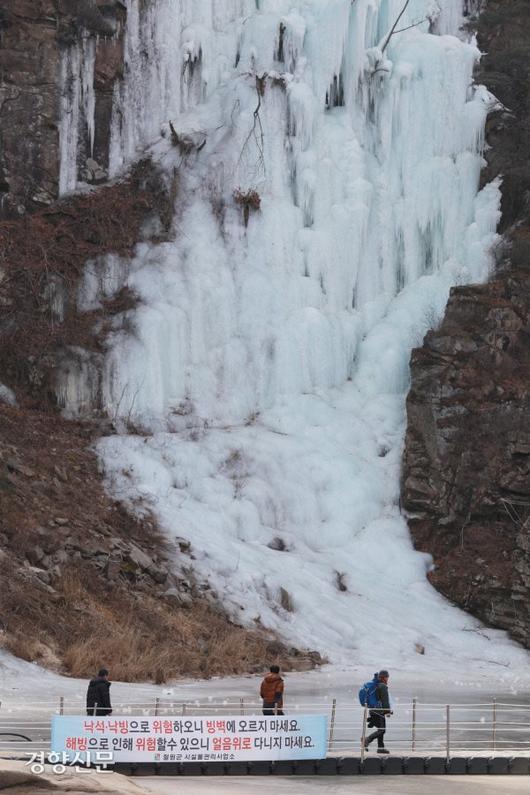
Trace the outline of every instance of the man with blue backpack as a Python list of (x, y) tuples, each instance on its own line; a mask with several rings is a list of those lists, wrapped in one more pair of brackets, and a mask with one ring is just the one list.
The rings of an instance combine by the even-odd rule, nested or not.
[(377, 752), (381, 754), (388, 754), (389, 752), (384, 745), (384, 736), (386, 729), (386, 717), (393, 714), (390, 705), (388, 689), (389, 672), (386, 670), (382, 670), (374, 674), (374, 678), (369, 682), (365, 683), (359, 692), (359, 699), (362, 706), (368, 707), (369, 713), (367, 724), (370, 728), (376, 728), (376, 731), (366, 737), (363, 737), (364, 747), (367, 751), (371, 742), (376, 739), (378, 745)]

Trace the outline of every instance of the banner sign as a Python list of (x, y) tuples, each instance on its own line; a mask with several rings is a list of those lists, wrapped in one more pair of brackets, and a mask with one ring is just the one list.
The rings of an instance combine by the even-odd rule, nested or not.
[(325, 758), (327, 747), (327, 716), (323, 715), (218, 717), (155, 717), (149, 716), (103, 717), (63, 716), (57, 715), (52, 717), (51, 751), (63, 754), (69, 761), (78, 760), (88, 752), (111, 752), (114, 762), (148, 762), (233, 761), (315, 759)]

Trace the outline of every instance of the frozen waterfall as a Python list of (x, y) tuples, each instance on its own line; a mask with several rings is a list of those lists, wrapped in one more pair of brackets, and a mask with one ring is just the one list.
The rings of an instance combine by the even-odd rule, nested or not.
[[(142, 300), (130, 314), (127, 333), (119, 329), (110, 337), (104, 377), (104, 402), (110, 416), (143, 431), (107, 437), (98, 446), (114, 494), (152, 510), (168, 534), (191, 540), (196, 575), (207, 581), (239, 621), (258, 621), (296, 643), (317, 648), (332, 659), (379, 664), (381, 648), (388, 666), (469, 660), (508, 662), (525, 657), (501, 632), (487, 632), (495, 644), (470, 630), (479, 624), (447, 603), (427, 582), (428, 556), (414, 552), (398, 503), (409, 351), (441, 316), (451, 285), (487, 279), (499, 213), (499, 190), (495, 183), (478, 192), (485, 120), (494, 98), (472, 82), (478, 52), (474, 43), (456, 36), (462, 17), (462, 0), (411, 0), (392, 38), (387, 38), (405, 0), (155, 0), (142, 12), (138, 0), (127, 0), (126, 73), (114, 96), (110, 171), (116, 175), (146, 147), (168, 173), (178, 170), (173, 239), (158, 246), (141, 243), (127, 268), (111, 259), (85, 282), (82, 300), (87, 309), (96, 305), (106, 284), (121, 285), (117, 271)], [(167, 127), (171, 120), (179, 135), (207, 141), (186, 155), (171, 145)], [(242, 207), (253, 190), (259, 195), (260, 209)], [(425, 658), (414, 655), (415, 643), (426, 647)]]

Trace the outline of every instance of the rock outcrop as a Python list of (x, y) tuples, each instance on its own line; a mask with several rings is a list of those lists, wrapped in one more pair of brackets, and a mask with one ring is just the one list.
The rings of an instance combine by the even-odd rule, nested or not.
[(110, 131), (112, 92), (115, 80), (119, 79), (123, 65), (123, 33), (126, 5), (119, 0), (13, 0), (0, 8), (0, 218), (14, 218), (49, 204), (59, 195), (60, 135), (61, 75), (62, 61), (70, 48), (91, 44), (95, 49), (94, 80), (94, 149), (89, 152), (87, 128), (78, 143), (85, 158), (98, 163), (98, 176), (106, 177)]
[(411, 354), (411, 387), (407, 403), (407, 428), (402, 485), (402, 501), (417, 548), (432, 553), (435, 566), (429, 578), (442, 593), (489, 624), (506, 629), (518, 640), (530, 647), (530, 187), (530, 5), (522, 0), (489, 0), (478, 22), (479, 43), (485, 54), (478, 79), (487, 85), (505, 107), (489, 120), (486, 181), (500, 175), (503, 180), (501, 229), (506, 236), (496, 275), (490, 283), (453, 289), (440, 328), (427, 334), (423, 346)]
[(67, 388), (69, 371), (82, 366), (91, 372), (88, 406), (80, 401), (80, 414), (98, 413), (101, 406), (99, 362), (106, 332), (112, 322), (125, 322), (125, 311), (134, 305), (135, 298), (126, 287), (102, 302), (98, 310), (82, 311), (79, 302), (79, 291), (87, 261), (93, 262), (93, 267), (108, 254), (126, 259), (140, 239), (161, 240), (170, 232), (172, 201), (177, 182), (168, 183), (150, 161), (144, 160), (134, 165), (122, 180), (96, 190), (65, 197), (48, 208), (25, 214), (17, 219), (0, 221), (0, 268), (5, 278), (0, 278), (0, 303), (4, 309), (0, 319), (0, 379), (13, 388), (19, 388), (39, 404), (61, 405), (61, 393)]

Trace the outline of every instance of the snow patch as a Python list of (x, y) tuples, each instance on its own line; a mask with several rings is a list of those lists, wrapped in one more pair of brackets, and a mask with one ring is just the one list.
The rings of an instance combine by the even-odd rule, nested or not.
[(10, 406), (16, 406), (17, 404), (16, 396), (13, 390), (5, 385), (0, 383), (0, 402)]

